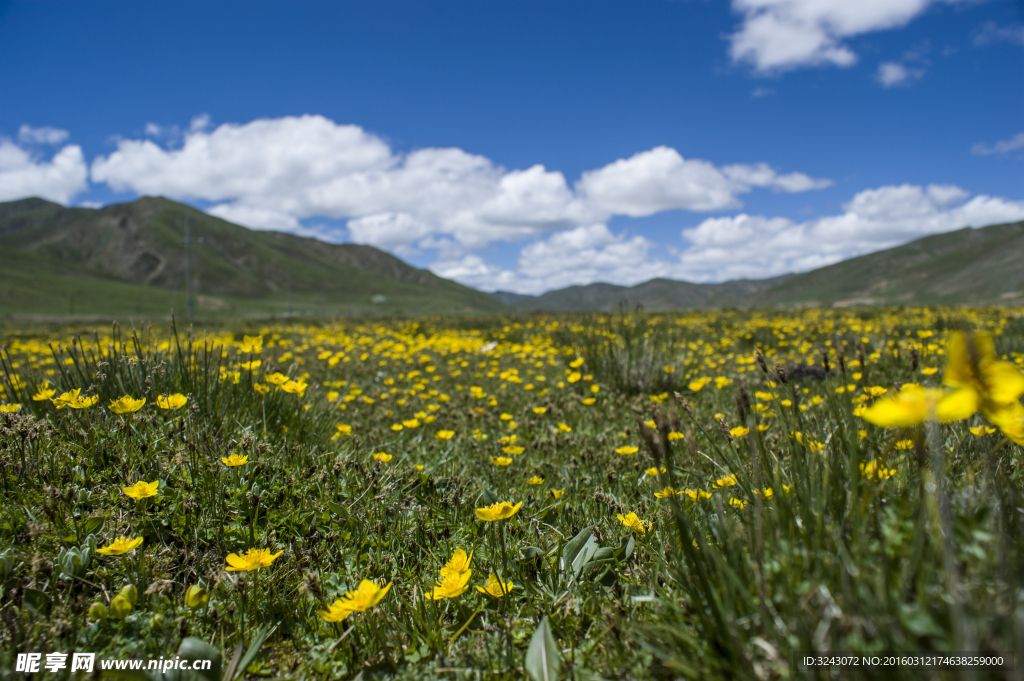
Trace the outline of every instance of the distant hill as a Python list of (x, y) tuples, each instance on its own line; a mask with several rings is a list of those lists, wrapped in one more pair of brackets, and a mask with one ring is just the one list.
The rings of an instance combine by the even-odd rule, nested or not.
[(101, 209), (68, 208), (36, 198), (0, 204), (0, 314), (33, 314), (164, 315), (173, 307), (181, 317), (185, 314), (186, 289), (184, 231), (186, 218), (191, 222), (193, 277), (197, 298), (197, 316), (263, 316), (278, 314), (346, 314), (361, 313), (414, 314), (462, 311), (498, 311), (506, 307), (493, 297), (419, 269), (371, 246), (329, 243), (277, 232), (250, 230), (165, 198), (145, 197), (131, 203), (111, 205)]
[(522, 308), (552, 311), (615, 310), (625, 300), (630, 308), (639, 303), (649, 310), (811, 306), (833, 306), (903, 304), (1024, 304), (1024, 222), (973, 228), (925, 237), (900, 246), (858, 257), (808, 272), (761, 280), (738, 280), (715, 284), (698, 284), (656, 278), (630, 288), (602, 283), (570, 287), (533, 296), (498, 291), (492, 295), (505, 304)]

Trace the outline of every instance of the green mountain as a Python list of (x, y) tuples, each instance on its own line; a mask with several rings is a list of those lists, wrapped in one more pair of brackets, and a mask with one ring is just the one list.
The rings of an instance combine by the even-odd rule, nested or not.
[(696, 284), (657, 278), (630, 288), (601, 283), (570, 287), (535, 296), (498, 292), (493, 295), (508, 306), (553, 311), (615, 310), (624, 302), (629, 308), (639, 304), (649, 310), (813, 306), (963, 304), (1024, 304), (1024, 222), (978, 227), (925, 237), (900, 246), (858, 257), (808, 272), (762, 280), (738, 280), (715, 284)]
[(159, 316), (173, 309), (183, 318), (187, 307), (185, 225), (188, 219), (191, 236), (192, 272), (197, 317), (350, 314), (416, 314), (467, 311), (499, 311), (506, 307), (493, 297), (419, 269), (370, 246), (328, 243), (278, 232), (250, 230), (165, 198), (145, 197), (131, 203), (111, 205), (101, 209), (68, 208), (36, 198), (0, 204), (0, 314), (41, 315)]

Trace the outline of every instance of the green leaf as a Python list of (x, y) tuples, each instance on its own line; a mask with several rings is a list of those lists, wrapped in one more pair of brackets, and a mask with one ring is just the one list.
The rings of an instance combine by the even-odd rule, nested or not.
[(526, 655), (525, 664), (526, 670), (535, 681), (553, 681), (560, 677), (562, 663), (559, 650), (550, 629), (546, 615), (533, 635)]
[(575, 537), (565, 544), (562, 553), (562, 569), (565, 570), (570, 566), (577, 555), (583, 547), (592, 536), (592, 528), (586, 527), (578, 533)]
[(92, 517), (86, 520), (82, 528), (82, 533), (87, 536), (91, 534), (94, 534), (101, 530), (105, 523), (105, 517), (101, 516), (95, 516), (97, 517)]
[(26, 609), (38, 616), (46, 616), (49, 612), (52, 603), (50, 597), (44, 593), (35, 589), (30, 588), (26, 588), (23, 593), (23, 603)]
[(496, 503), (500, 503), (501, 499), (493, 492), (486, 488), (482, 488), (480, 498), (482, 506), (489, 506)]
[(212, 664), (210, 670), (202, 670), (195, 672), (206, 681), (220, 681), (222, 672), (222, 656), (220, 651), (211, 645), (197, 638), (189, 637), (182, 640), (177, 652), (182, 659), (191, 661), (200, 660), (211, 660)]

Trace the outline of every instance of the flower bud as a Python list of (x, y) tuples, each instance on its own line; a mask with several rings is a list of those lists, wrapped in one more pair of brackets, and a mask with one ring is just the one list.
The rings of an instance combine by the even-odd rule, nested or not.
[(132, 613), (132, 603), (122, 594), (118, 594), (112, 599), (109, 610), (110, 616), (111, 616), (117, 619), (123, 619)]
[(206, 605), (209, 599), (209, 593), (206, 589), (202, 588), (197, 585), (192, 585), (186, 590), (185, 597), (185, 603), (187, 607), (194, 609), (202, 607)]
[(108, 618), (108, 609), (102, 602), (95, 602), (90, 607), (88, 613), (89, 619), (96, 621), (102, 620)]
[(124, 596), (129, 602), (133, 606), (138, 602), (138, 590), (134, 585), (128, 584), (122, 588), (120, 594)]

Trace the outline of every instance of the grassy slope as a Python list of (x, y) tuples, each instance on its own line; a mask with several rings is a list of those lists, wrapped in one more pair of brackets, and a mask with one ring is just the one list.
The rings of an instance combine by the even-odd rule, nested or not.
[(536, 297), (500, 292), (494, 295), (508, 305), (556, 311), (615, 310), (624, 299), (631, 306), (638, 302), (652, 310), (794, 305), (901, 304), (967, 304), (1013, 302), (1024, 298), (1013, 294), (1024, 289), (1024, 277), (1019, 264), (1024, 261), (1024, 222), (975, 228), (970, 228), (922, 238), (898, 247), (858, 257), (806, 273), (756, 281), (740, 280), (714, 284), (698, 284), (656, 278), (631, 288), (601, 283), (552, 291)]
[[(165, 314), (171, 305), (184, 309), (185, 260), (182, 242), (185, 217), (191, 220), (193, 237), (203, 239), (192, 250), (200, 313), (243, 315), (281, 314), (287, 311), (289, 280), (293, 310), (314, 314), (342, 314), (371, 312), (393, 314), (470, 310), (495, 311), (504, 307), (490, 296), (409, 266), (390, 255), (367, 246), (329, 244), (288, 234), (252, 231), (166, 199), (148, 197), (129, 204), (114, 205), (98, 210), (78, 208), (69, 209), (37, 199), (0, 204), (0, 290), (4, 291), (0, 313), (84, 314)], [(377, 294), (385, 295), (387, 302), (373, 306), (371, 298)]]

